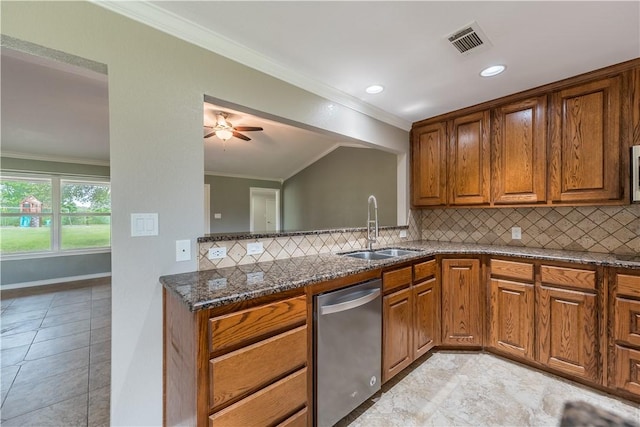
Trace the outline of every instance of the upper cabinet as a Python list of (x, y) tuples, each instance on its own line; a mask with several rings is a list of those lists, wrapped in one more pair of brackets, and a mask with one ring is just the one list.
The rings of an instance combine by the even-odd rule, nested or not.
[(621, 198), (620, 185), (620, 149), (621, 77), (617, 76), (569, 88), (555, 92), (552, 96), (552, 106), (549, 183), (551, 199), (560, 202), (616, 200)]
[(417, 206), (428, 206), (445, 205), (447, 201), (446, 194), (446, 128), (445, 123), (439, 123), (423, 126), (413, 130), (412, 136), (413, 140), (412, 147), (412, 175), (413, 185), (412, 203)]
[(497, 204), (503, 204), (538, 203), (546, 201), (546, 125), (547, 103), (546, 95), (512, 103), (496, 108), (494, 113), (492, 154), (493, 158), (492, 177), (493, 201)]
[(606, 204), (626, 204), (629, 198), (629, 146), (640, 143), (640, 58), (551, 84), (415, 123), (412, 132), (412, 206), (417, 207), (454, 206), (531, 206)]
[(490, 183), (489, 116), (488, 110), (469, 115), (458, 117), (449, 122), (450, 172), (449, 176), (450, 200), (452, 204), (462, 205), (489, 204)]

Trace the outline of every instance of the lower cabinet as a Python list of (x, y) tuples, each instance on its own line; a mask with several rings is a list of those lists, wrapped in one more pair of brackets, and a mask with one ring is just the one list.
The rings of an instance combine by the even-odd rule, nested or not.
[(272, 296), (268, 302), (236, 311), (209, 309), (192, 312), (174, 296), (165, 291), (164, 351), (165, 355), (165, 425), (265, 426), (304, 426), (308, 424), (307, 396), (308, 392), (308, 336), (306, 295), (278, 299)]
[(439, 316), (440, 303), (439, 290), (435, 259), (383, 273), (383, 290), (385, 294), (383, 301), (383, 382), (386, 382), (432, 348), (439, 343)]
[(611, 277), (613, 291), (613, 349), (610, 354), (613, 366), (612, 374), (608, 381), (610, 386), (627, 393), (640, 397), (640, 273), (636, 272), (615, 272)]
[(490, 280), (489, 329), (489, 346), (518, 358), (531, 361), (535, 360), (534, 351), (535, 316), (534, 311), (534, 266), (530, 263), (519, 262), (504, 260), (490, 260)]
[(601, 383), (600, 333), (597, 304), (596, 271), (553, 266), (544, 265), (540, 266), (540, 283), (537, 290), (538, 294), (536, 312), (538, 316), (537, 327), (538, 353), (538, 361), (551, 368), (597, 383)]
[(442, 259), (442, 266), (441, 286), (442, 292), (442, 344), (448, 345), (477, 347), (483, 345), (484, 303), (484, 293), (480, 278), (480, 259)]

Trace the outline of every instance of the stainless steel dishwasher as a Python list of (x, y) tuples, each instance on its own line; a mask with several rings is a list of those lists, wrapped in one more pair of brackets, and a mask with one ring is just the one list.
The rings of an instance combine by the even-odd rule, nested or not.
[(316, 402), (315, 406), (315, 425), (319, 427), (332, 426), (380, 389), (381, 369), (382, 300), (381, 295), (381, 279), (370, 281), (314, 297), (314, 342), (315, 356), (314, 373)]

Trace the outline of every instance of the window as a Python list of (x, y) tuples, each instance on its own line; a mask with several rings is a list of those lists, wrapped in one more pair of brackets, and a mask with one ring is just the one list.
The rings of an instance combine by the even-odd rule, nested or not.
[(18, 175), (0, 177), (0, 254), (5, 255), (33, 253), (95, 250), (109, 248), (111, 230), (110, 183), (89, 179)]

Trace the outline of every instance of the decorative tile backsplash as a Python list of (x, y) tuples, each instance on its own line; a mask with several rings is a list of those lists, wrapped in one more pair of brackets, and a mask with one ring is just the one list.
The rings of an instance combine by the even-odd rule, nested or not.
[[(307, 255), (342, 252), (367, 248), (367, 236), (366, 229), (332, 231), (324, 233), (320, 232), (313, 234), (251, 239), (204, 242), (199, 243), (199, 271), (245, 264), (283, 259)], [(419, 239), (418, 230), (418, 222), (414, 219), (413, 231), (405, 227), (401, 228), (380, 229), (378, 241), (373, 247), (383, 247), (411, 240)], [(208, 259), (208, 250), (213, 247), (227, 247), (227, 257), (220, 259)], [(260, 255), (247, 255), (247, 243), (262, 242), (264, 250)], [(407, 231), (407, 238), (401, 238), (399, 233), (403, 230)]]
[[(640, 204), (627, 206), (567, 207), (506, 208), (495, 209), (425, 209), (420, 211), (421, 231), (421, 238), (425, 240), (518, 246), (622, 254), (640, 254)], [(516, 226), (522, 228), (522, 240), (511, 240), (511, 228)]]

